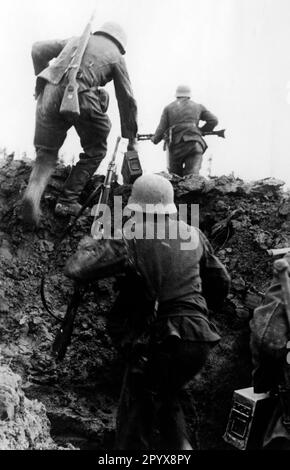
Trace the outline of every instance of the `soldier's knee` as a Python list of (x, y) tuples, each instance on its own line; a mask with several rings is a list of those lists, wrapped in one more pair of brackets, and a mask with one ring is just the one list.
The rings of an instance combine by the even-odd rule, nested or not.
[(106, 155), (106, 150), (103, 149), (101, 150), (94, 147), (95, 148), (87, 149), (86, 148), (85, 153), (80, 154), (80, 160), (82, 159), (93, 160), (98, 162), (99, 164), (103, 160)]

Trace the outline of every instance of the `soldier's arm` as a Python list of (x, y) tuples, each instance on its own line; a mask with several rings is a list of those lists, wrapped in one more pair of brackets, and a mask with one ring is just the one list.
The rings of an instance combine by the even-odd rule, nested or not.
[(94, 239), (89, 236), (85, 236), (80, 242), (75, 253), (69, 257), (65, 265), (64, 274), (73, 280), (82, 282), (109, 277), (118, 273), (124, 272), (127, 259), (127, 250), (126, 246), (122, 240), (115, 240), (110, 243), (104, 239)]
[(151, 140), (154, 144), (158, 144), (164, 137), (165, 134), (169, 127), (169, 123), (168, 116), (167, 108), (165, 108), (162, 113), (161, 117), (160, 122), (156, 130), (154, 135)]
[(122, 137), (130, 139), (134, 139), (136, 135), (138, 130), (137, 121), (137, 104), (135, 98), (134, 98), (130, 80), (125, 62), (121, 56), (119, 63), (114, 64), (113, 77), (116, 96), (118, 104), (119, 111), (121, 124), (121, 129)]
[(216, 116), (209, 111), (202, 105), (201, 106), (200, 120), (205, 121), (204, 127), (203, 125), (200, 129), (202, 132), (210, 132), (214, 130), (218, 123), (218, 120)]
[(226, 268), (214, 254), (213, 249), (204, 234), (200, 230), (200, 242), (202, 246), (202, 256), (200, 260), (200, 274), (202, 282), (202, 292), (210, 309), (215, 311), (221, 308), (229, 292), (230, 284), (230, 277)]
[(31, 52), (35, 75), (37, 75), (42, 72), (45, 68), (49, 66), (49, 61), (58, 56), (59, 54), (65, 46), (68, 41), (68, 39), (64, 40), (55, 40), (39, 41), (34, 43), (32, 47), (32, 51)]

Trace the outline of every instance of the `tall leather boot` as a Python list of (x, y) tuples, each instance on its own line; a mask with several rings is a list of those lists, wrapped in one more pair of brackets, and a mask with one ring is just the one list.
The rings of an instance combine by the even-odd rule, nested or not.
[(282, 422), (289, 434), (290, 432), (290, 389), (284, 386), (280, 385), (279, 386), (279, 395), (282, 411)]
[(30, 176), (28, 185), (25, 191), (22, 201), (22, 219), (24, 223), (32, 227), (38, 225), (41, 216), (40, 203), (42, 195), (47, 185), (49, 179), (55, 168), (57, 160), (57, 153), (41, 149), (37, 150), (37, 156)]
[(161, 436), (163, 440), (163, 444), (166, 448), (170, 449), (187, 450), (192, 450), (192, 447), (189, 441), (187, 433), (185, 420), (182, 408), (177, 397), (173, 398), (169, 398), (164, 400), (161, 407), (159, 415), (160, 419), (160, 428)]
[(62, 216), (77, 215), (82, 206), (78, 203), (78, 199), (83, 189), (90, 178), (95, 172), (99, 166), (104, 156), (90, 157), (83, 153), (82, 153), (78, 162), (72, 169), (64, 185), (62, 195), (58, 199), (55, 209), (55, 213)]

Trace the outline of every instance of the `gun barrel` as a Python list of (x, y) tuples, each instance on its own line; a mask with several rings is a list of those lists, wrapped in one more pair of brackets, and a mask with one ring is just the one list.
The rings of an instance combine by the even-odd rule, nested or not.
[(267, 250), (267, 253), (271, 256), (276, 256), (283, 255), (289, 253), (290, 253), (290, 247), (286, 247), (286, 248), (275, 249), (271, 249)]
[(112, 162), (114, 162), (116, 158), (118, 147), (121, 140), (121, 138), (122, 137), (118, 136), (116, 142), (112, 158)]
[(109, 197), (111, 184), (113, 175), (114, 174), (116, 165), (115, 166), (115, 161), (118, 149), (119, 144), (121, 140), (121, 136), (118, 136), (116, 142), (112, 158), (108, 166), (108, 168), (104, 183), (99, 198), (98, 203), (94, 206), (92, 214), (94, 214), (94, 223), (95, 223), (99, 215), (100, 208), (101, 204), (106, 205), (108, 204)]
[(222, 138), (225, 138), (225, 129), (221, 129), (221, 130), (212, 131), (208, 132), (204, 132), (203, 134), (204, 136), (209, 135), (215, 135)]
[(154, 134), (150, 133), (148, 134), (137, 134), (137, 139), (138, 141), (149, 140), (153, 137)]

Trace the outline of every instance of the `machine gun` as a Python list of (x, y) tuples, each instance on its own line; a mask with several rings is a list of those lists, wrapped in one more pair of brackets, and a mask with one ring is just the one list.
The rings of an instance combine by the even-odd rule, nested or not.
[(227, 129), (220, 129), (222, 130), (210, 131), (206, 132), (202, 132), (202, 135), (205, 136), (211, 135), (215, 135), (222, 138), (225, 138), (225, 130)]
[(72, 120), (80, 115), (80, 112), (78, 96), (78, 90), (79, 86), (77, 80), (77, 76), (82, 60), (84, 53), (88, 43), (91, 31), (91, 25), (95, 15), (95, 11), (93, 13), (81, 37), (80, 36), (79, 44), (74, 54), (68, 67), (68, 83), (65, 89), (60, 108), (60, 113), (65, 115), (67, 119)]
[[(52, 312), (46, 301), (45, 294), (45, 276), (43, 276), (41, 283), (41, 298), (44, 306), (48, 313), (56, 319), (61, 322), (61, 326), (57, 333), (52, 346), (52, 350), (57, 359), (61, 360), (64, 358), (67, 348), (70, 344), (75, 318), (80, 304), (85, 294), (90, 289), (90, 283), (82, 283), (74, 282), (74, 290), (68, 305), (64, 318), (60, 320), (59, 317)], [(85, 202), (76, 217), (68, 226), (59, 239), (59, 243), (73, 226), (78, 218), (79, 218), (90, 203), (96, 197), (97, 193), (101, 190), (97, 205), (93, 208), (92, 212), (94, 213), (94, 233), (97, 235), (93, 238), (97, 238), (101, 233), (103, 228), (101, 223), (98, 221), (100, 209), (108, 203), (112, 183), (116, 170), (116, 166), (115, 161), (118, 148), (121, 138), (118, 137), (111, 161), (109, 163), (105, 181), (94, 189)]]
[[(211, 135), (215, 135), (222, 138), (225, 138), (225, 129), (220, 129), (222, 130), (210, 131), (206, 132), (202, 132), (203, 137), (204, 136)], [(151, 138), (155, 135), (151, 133), (148, 134), (137, 134), (137, 140), (140, 141), (151, 140)]]

